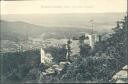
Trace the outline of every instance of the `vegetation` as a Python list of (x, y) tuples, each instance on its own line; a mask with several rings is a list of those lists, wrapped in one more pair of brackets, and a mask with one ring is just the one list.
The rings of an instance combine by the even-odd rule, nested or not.
[[(16, 53), (12, 52), (14, 53), (10, 52), (1, 54), (2, 57), (3, 55), (3, 66), (4, 64), (3, 69), (3, 73), (0, 73), (4, 75), (6, 79), (18, 81), (23, 79), (29, 71), (31, 69), (34, 67), (38, 67), (36, 66), (39, 65), (40, 62), (39, 61), (40, 57), (39, 59), (40, 55), (39, 54), (39, 50), (28, 50), (30, 51), (20, 52), (14, 52)], [(1, 58), (0, 60), (2, 60)]]
[[(128, 44), (127, 37), (128, 31), (128, 17), (125, 17), (125, 19), (119, 23), (118, 21), (117, 26), (118, 27), (114, 28), (114, 32), (115, 33), (111, 34), (111, 37), (105, 40), (101, 40), (101, 41), (96, 43), (94, 50), (91, 53), (91, 48), (87, 45), (84, 44), (83, 41), (85, 39), (83, 36), (79, 38), (80, 46), (80, 55), (79, 59), (78, 59), (70, 64), (71, 65), (66, 65), (63, 70), (59, 73), (55, 75), (48, 75), (44, 77), (44, 78), (40, 80), (43, 81), (49, 80), (47, 82), (69, 81), (78, 82), (85, 81), (85, 82), (89, 81), (102, 82), (110, 82), (111, 79), (113, 75), (125, 65), (127, 64), (125, 60), (126, 60)], [(40, 62), (37, 60), (41, 59), (39, 57), (39, 50), (34, 50), (36, 51), (17, 52), (13, 53), (7, 53), (3, 54), (4, 60), (3, 59), (4, 68), (3, 66), (4, 75), (5, 75), (7, 79), (14, 80), (22, 80), (22, 79), (33, 67), (37, 67), (37, 69)], [(66, 56), (67, 50), (64, 45), (63, 48), (59, 48), (51, 47), (46, 49), (46, 51), (51, 53), (53, 57), (54, 62), (58, 63), (66, 59)], [(28, 58), (30, 63), (26, 64), (26, 60), (28, 56)], [(48, 66), (40, 65), (40, 68), (41, 67), (48, 68)], [(34, 74), (36, 80), (37, 79), (39, 78), (36, 76), (37, 74), (32, 73)], [(45, 71), (41, 68), (40, 72), (41, 71)], [(30, 56), (32, 57), (30, 61)], [(123, 24), (122, 26), (119, 24)], [(35, 60), (37, 61), (32, 61)]]
[(55, 47), (51, 47), (44, 49), (47, 51), (45, 52), (51, 53), (51, 54), (53, 58), (53, 62), (58, 63), (62, 61), (66, 60), (66, 56), (67, 50), (65, 46), (66, 46), (65, 44), (62, 48), (60, 47), (61, 48)]
[[(80, 46), (81, 52), (80, 51), (81, 57), (81, 58), (75, 62), (71, 64), (68, 68), (66, 72), (62, 77), (63, 80), (81, 81), (89, 81), (89, 80), (93, 81), (97, 80), (101, 82), (109, 82), (114, 74), (119, 70), (125, 65), (127, 64), (125, 60), (127, 60), (127, 53), (128, 51), (126, 51), (128, 46), (128, 41), (125, 39), (127, 38), (126, 36), (128, 33), (128, 24), (126, 16), (123, 22), (122, 20), (122, 22), (123, 26), (119, 26), (119, 23), (117, 23), (117, 27), (115, 29), (114, 34), (110, 35), (112, 36), (106, 40), (101, 41), (96, 44), (94, 51), (92, 54), (92, 55), (87, 54), (87, 52), (83, 52), (81, 51), (86, 51), (90, 48), (83, 48), (82, 45)], [(82, 55), (86, 55), (86, 57), (84, 60), (82, 56)], [(83, 42), (81, 41), (80, 41), (81, 43)]]
[(111, 37), (106, 40), (103, 40), (99, 42), (96, 44), (94, 49), (92, 53), (89, 54), (90, 50), (91, 49), (87, 46), (83, 45), (83, 37), (81, 37), (80, 42), (80, 58), (74, 62), (73, 62), (69, 65), (64, 68), (65, 71), (60, 74), (58, 74), (55, 76), (48, 79), (51, 83), (54, 78), (55, 80), (53, 81), (58, 81), (58, 80), (62, 82), (63, 81), (67, 81), (80, 82), (85, 81), (83, 82), (93, 81), (100, 83), (98, 82), (112, 82), (111, 80), (113, 75), (118, 71), (125, 65), (127, 64), (125, 60), (127, 60), (127, 52), (128, 42), (126, 38), (127, 38), (128, 30), (128, 24), (126, 16), (124, 20), (120, 23), (124, 25), (122, 27), (118, 22), (116, 28), (114, 28), (114, 32), (111, 36)]

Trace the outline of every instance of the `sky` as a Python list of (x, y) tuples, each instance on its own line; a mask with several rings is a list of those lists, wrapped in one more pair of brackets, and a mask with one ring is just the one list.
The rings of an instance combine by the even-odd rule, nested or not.
[(113, 12), (126, 12), (126, 0), (34, 0), (30, 1), (32, 0), (27, 1), (23, 0), (24, 1), (20, 1), (14, 0), (16, 1), (2, 1), (0, 2), (1, 6), (1, 14), (33, 14), (37, 13), (35, 14), (54, 13), (96, 13)]

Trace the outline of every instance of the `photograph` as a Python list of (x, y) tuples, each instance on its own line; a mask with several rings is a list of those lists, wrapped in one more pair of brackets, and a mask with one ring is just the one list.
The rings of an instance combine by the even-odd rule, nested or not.
[(49, 84), (53, 83), (57, 84), (64, 83), (97, 83), (128, 83), (128, 0), (0, 0), (0, 84), (43, 84), (47, 83)]

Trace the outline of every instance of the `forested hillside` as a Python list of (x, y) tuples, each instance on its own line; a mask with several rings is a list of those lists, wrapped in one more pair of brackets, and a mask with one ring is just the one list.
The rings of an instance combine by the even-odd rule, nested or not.
[[(79, 51), (80, 57), (75, 61), (71, 61), (71, 64), (68, 65), (64, 67), (64, 69), (59, 73), (52, 75), (47, 75), (42, 77), (40, 72), (46, 70), (41, 70), (39, 69), (44, 69), (44, 66), (39, 66), (40, 61), (40, 54), (39, 50), (21, 52), (9, 53), (4, 53), (3, 56), (3, 65), (4, 63), (3, 72), (4, 72), (3, 75), (7, 78), (5, 79), (14, 80), (18, 80), (22, 81), (25, 76), (34, 68), (38, 69), (35, 71), (38, 73), (31, 73), (33, 72), (29, 73), (32, 74), (33, 80), (41, 82), (47, 81), (48, 82), (84, 82), (91, 83), (89, 82), (102, 83), (114, 82), (112, 81), (111, 80), (113, 75), (120, 70), (123, 66), (128, 64), (127, 59), (128, 59), (127, 55), (128, 49), (127, 51), (128, 45), (128, 38), (127, 40), (128, 34), (128, 17), (125, 17), (122, 21), (118, 21), (116, 26), (113, 30), (113, 33), (108, 39), (104, 40), (100, 40), (100, 41), (96, 43), (95, 48), (90, 53), (90, 48), (87, 46), (80, 46), (80, 53)], [(60, 62), (60, 60), (64, 55), (65, 57), (65, 52), (61, 52), (65, 50), (58, 48), (51, 48), (50, 47), (49, 52), (50, 50), (55, 59), (54, 60), (58, 62)], [(29, 62), (29, 64), (26, 64), (26, 62)], [(30, 60), (31, 56), (33, 58)], [(29, 61), (27, 60), (25, 59), (29, 59)], [(32, 61), (35, 60), (37, 61)]]
[[(96, 44), (94, 51), (90, 54), (85, 53), (81, 55), (81, 57), (76, 61), (67, 66), (63, 72), (53, 77), (50, 77), (49, 81), (50, 80), (51, 80), (50, 82), (54, 81), (58, 81), (65, 82), (65, 81), (70, 82), (98, 82), (96, 83), (103, 82), (114, 82), (112, 81), (111, 80), (113, 75), (118, 71), (125, 65), (127, 64), (128, 57), (127, 56), (128, 40), (127, 42), (128, 28), (128, 24), (127, 17), (125, 17), (123, 21), (121, 21), (117, 22), (117, 26), (114, 29), (114, 33), (110, 35), (112, 36), (106, 40), (102, 40)], [(49, 76), (45, 78), (43, 78), (42, 81), (46, 79), (48, 80)], [(88, 49), (86, 48), (81, 48), (84, 49)]]

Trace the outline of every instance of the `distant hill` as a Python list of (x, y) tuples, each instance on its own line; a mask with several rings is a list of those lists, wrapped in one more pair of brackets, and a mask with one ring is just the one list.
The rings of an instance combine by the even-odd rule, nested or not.
[(48, 27), (53, 27), (50, 29), (55, 29), (56, 27), (73, 28), (78, 28), (91, 29), (91, 25), (90, 20), (94, 19), (94, 30), (99, 31), (110, 31), (113, 26), (115, 26), (116, 23), (115, 22), (121, 19), (122, 19), (125, 14), (126, 13), (118, 13), (75, 13), (71, 14), (73, 13), (61, 14), (16, 14), (2, 15), (2, 19), (4, 20), (13, 21), (21, 21), (30, 23), (43, 26)]
[(2, 15), (1, 22), (0, 20), (1, 26), (1, 39), (10, 40), (14, 40), (18, 39), (23, 40), (21, 39), (26, 39), (27, 36), (37, 36), (42, 34), (45, 33), (45, 38), (60, 38), (65, 37), (63, 36), (69, 37), (69, 32), (71, 36), (76, 36), (80, 33), (78, 32), (91, 32), (91, 25), (92, 25), (90, 21), (91, 20), (93, 19), (94, 20), (93, 24), (94, 28), (94, 31), (101, 33), (102, 32), (112, 32), (111, 28), (112, 29), (115, 25), (117, 20), (118, 22), (124, 15), (124, 13), (93, 13), (91, 14), (20, 14), (16, 15), (14, 14), (6, 15)]
[(34, 30), (34, 32), (36, 35), (38, 30), (36, 31), (35, 31), (38, 26), (32, 25), (27, 23), (21, 22), (16, 22), (4, 21), (2, 20), (0, 21), (1, 25), (1, 39), (2, 39), (6, 40), (4, 39), (9, 40), (15, 40), (21, 38), (19, 39), (23, 39), (27, 36), (25, 35), (31, 35)]
[(92, 30), (80, 28), (72, 28), (58, 27), (54, 27), (56, 28), (50, 27), (40, 26), (24, 22), (20, 21), (14, 21), (16, 22), (2, 20), (0, 21), (1, 25), (1, 39), (6, 40), (18, 40), (16, 39), (20, 40), (18, 39), (22, 40), (26, 39), (27, 36), (31, 37), (33, 36), (42, 35), (40, 34), (45, 33), (46, 37), (50, 37), (50, 36), (54, 38), (54, 36), (53, 36), (51, 36), (54, 31), (54, 34), (56, 34), (55, 37), (57, 35), (61, 35), (63, 32), (63, 36), (65, 33), (72, 32), (76, 32), (74, 33), (79, 32), (89, 32)]

